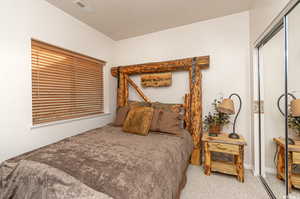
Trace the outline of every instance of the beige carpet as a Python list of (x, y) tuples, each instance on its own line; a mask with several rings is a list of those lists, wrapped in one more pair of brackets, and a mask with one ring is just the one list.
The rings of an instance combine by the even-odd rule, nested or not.
[(189, 166), (187, 173), (187, 183), (184, 189), (182, 190), (181, 199), (243, 199), (268, 199), (269, 197), (263, 186), (259, 181), (259, 179), (252, 175), (251, 171), (245, 171), (245, 182), (241, 183), (237, 181), (236, 177), (223, 174), (214, 173), (210, 176), (204, 175), (202, 167), (194, 166)]
[[(274, 174), (268, 173), (265, 179), (269, 186), (272, 190), (275, 196), (280, 199), (281, 198), (285, 198), (282, 196), (284, 196), (286, 192), (285, 191), (285, 182), (281, 180), (277, 179), (276, 175)], [(292, 188), (292, 191), (289, 196), (291, 197), (289, 198), (300, 199), (300, 189)]]

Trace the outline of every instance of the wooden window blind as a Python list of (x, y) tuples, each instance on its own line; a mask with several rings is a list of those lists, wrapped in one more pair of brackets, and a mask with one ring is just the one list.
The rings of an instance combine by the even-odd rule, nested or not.
[(32, 48), (32, 111), (33, 123), (34, 125), (38, 124), (87, 116), (103, 113), (103, 107), (104, 103), (103, 94), (103, 67), (105, 62), (57, 47), (38, 41), (32, 40), (31, 44)]

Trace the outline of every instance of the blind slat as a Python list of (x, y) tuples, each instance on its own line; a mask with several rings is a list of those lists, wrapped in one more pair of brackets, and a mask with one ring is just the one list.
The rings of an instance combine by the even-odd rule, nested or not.
[(85, 108), (86, 109), (74, 109), (69, 111), (63, 110), (58, 110), (49, 112), (33, 114), (37, 120), (38, 119), (49, 118), (65, 116), (68, 115), (68, 116), (72, 115), (81, 114), (88, 113), (86, 112), (91, 113), (98, 112), (93, 109), (89, 109)]
[(37, 124), (81, 117), (103, 113), (104, 98), (103, 93), (103, 66), (105, 62), (89, 57), (37, 41), (32, 40), (32, 110), (33, 124)]
[[(80, 71), (84, 71), (89, 72), (97, 71), (101, 70), (101, 69), (94, 67), (89, 67), (85, 65), (81, 65), (80, 63), (76, 62), (70, 63), (62, 61), (48, 60), (42, 59), (44, 58), (39, 57), (39, 58), (32, 59), (32, 64), (36, 65), (39, 64), (41, 66), (55, 68), (64, 67), (66, 70), (70, 70), (75, 63), (77, 66), (76, 70)], [(63, 68), (59, 68), (61, 69)]]
[(53, 109), (37, 110), (33, 111), (33, 115), (38, 116), (36, 117), (42, 116), (44, 117), (46, 115), (65, 114), (70, 113), (77, 113), (79, 111), (91, 110), (93, 113), (96, 107), (96, 109), (100, 108), (100, 105), (96, 105), (94, 106), (87, 106), (76, 108), (72, 107), (60, 108)]
[(103, 112), (95, 112), (93, 113), (88, 113), (73, 115), (67, 115), (58, 117), (51, 119), (48, 118), (38, 119), (37, 118), (33, 120), (33, 123), (36, 124), (47, 123), (56, 121), (60, 120), (64, 120), (77, 118), (89, 116), (94, 115), (100, 114)]
[(32, 40), (32, 49), (39, 49), (40, 51), (44, 50), (45, 51), (55, 51), (57, 55), (71, 56), (72, 57), (78, 58), (82, 60), (87, 60), (93, 63), (98, 63), (102, 65), (106, 64), (105, 63), (104, 61), (100, 60), (87, 56), (83, 55), (79, 53), (77, 53), (61, 48), (55, 46), (47, 43), (35, 40)]

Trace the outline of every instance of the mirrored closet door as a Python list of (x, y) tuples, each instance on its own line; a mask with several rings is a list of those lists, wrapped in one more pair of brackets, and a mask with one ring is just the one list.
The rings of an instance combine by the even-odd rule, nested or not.
[(288, 171), (289, 173), (289, 177), (288, 190), (291, 197), (289, 198), (300, 198), (300, 5), (298, 5), (286, 16), (287, 38), (287, 85), (289, 97), (288, 102), (288, 135), (289, 139), (293, 144), (289, 146), (288, 159), (289, 157), (289, 167)]
[(285, 138), (285, 119), (284, 114), (285, 110), (284, 103), (285, 82), (284, 51), (285, 46), (284, 43), (284, 31), (283, 26), (280, 26), (269, 40), (259, 48), (260, 56), (261, 86), (261, 100), (264, 104), (264, 109), (261, 113), (261, 174), (264, 179), (277, 198), (282, 198), (279, 196), (285, 195), (285, 185), (284, 181), (278, 180), (277, 171), (276, 173), (278, 152), (284, 154), (284, 150), (279, 151), (276, 142), (284, 142)]
[(284, 10), (282, 16), (277, 17), (277, 22), (261, 40), (257, 46), (258, 52), (258, 83), (259, 87), (258, 91), (259, 109), (259, 130), (260, 172), (261, 180), (272, 198), (300, 198), (300, 82), (300, 8), (299, 1), (290, 1), (293, 3)]

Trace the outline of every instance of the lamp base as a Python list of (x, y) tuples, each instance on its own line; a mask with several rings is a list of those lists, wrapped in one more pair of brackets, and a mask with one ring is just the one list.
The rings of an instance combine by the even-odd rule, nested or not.
[(234, 133), (230, 133), (229, 136), (229, 138), (234, 139), (239, 139), (240, 138), (238, 134)]
[(288, 144), (291, 145), (295, 145), (295, 141), (293, 139), (289, 138), (288, 139)]

